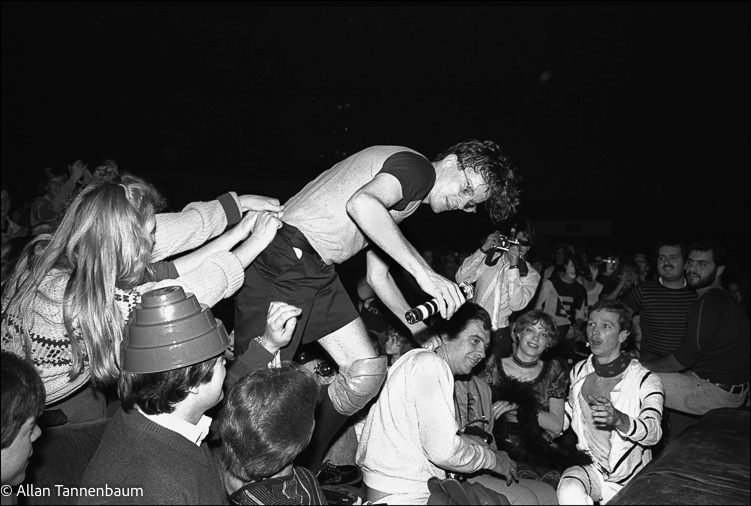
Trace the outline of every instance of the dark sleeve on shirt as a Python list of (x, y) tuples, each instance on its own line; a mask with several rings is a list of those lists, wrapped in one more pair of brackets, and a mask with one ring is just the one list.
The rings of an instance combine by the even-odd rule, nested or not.
[(424, 156), (412, 152), (404, 151), (393, 154), (386, 159), (379, 173), (386, 173), (396, 177), (402, 188), (402, 199), (392, 209), (399, 211), (404, 210), (410, 202), (423, 200), (429, 193), (435, 184), (436, 177), (435, 168)]
[(239, 222), (242, 216), (240, 211), (234, 199), (230, 193), (227, 193), (222, 195), (217, 198), (224, 210), (227, 218), (227, 227), (231, 227)]
[(177, 279), (179, 276), (174, 264), (172, 261), (160, 261), (153, 264), (154, 271), (155, 277), (154, 281), (161, 281), (167, 279)]
[(717, 335), (723, 323), (727, 300), (723, 293), (719, 290), (710, 290), (701, 297), (689, 311), (687, 319), (687, 329), (683, 341), (673, 355), (680, 364), (688, 369), (698, 362), (707, 348)]
[(273, 360), (274, 354), (270, 353), (260, 344), (254, 339), (249, 342), (248, 348), (243, 355), (235, 358), (227, 367), (224, 385), (226, 390), (230, 389), (232, 385), (245, 375), (256, 370), (266, 367)]

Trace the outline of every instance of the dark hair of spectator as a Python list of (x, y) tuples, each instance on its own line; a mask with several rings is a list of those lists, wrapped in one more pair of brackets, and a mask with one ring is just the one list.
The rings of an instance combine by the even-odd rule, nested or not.
[(685, 259), (687, 252), (685, 244), (681, 241), (677, 239), (668, 237), (658, 241), (655, 249), (655, 253), (659, 255), (659, 249), (664, 246), (679, 247), (682, 255)]
[(453, 340), (457, 338), (460, 332), (466, 328), (472, 321), (477, 321), (481, 322), (485, 330), (491, 330), (492, 328), (490, 316), (488, 312), (482, 307), (475, 303), (467, 302), (458, 309), (450, 320), (439, 319), (435, 325), (436, 332), (447, 340)]
[(121, 372), (118, 382), (118, 392), (122, 407), (125, 412), (129, 412), (137, 406), (146, 414), (153, 415), (173, 412), (176, 405), (186, 399), (191, 389), (211, 381), (213, 377), (213, 370), (217, 362), (224, 359), (223, 353), (213, 358), (196, 364), (164, 372), (141, 374)]
[(219, 434), (222, 440), (221, 459), (226, 469), (244, 483), (269, 478), (283, 469), (308, 445), (314, 429), (314, 413), (320, 385), (312, 374), (294, 362), (283, 362), (279, 368), (269, 368), (257, 370), (241, 378), (230, 390), (220, 416)]
[(496, 143), (489, 140), (482, 142), (475, 140), (468, 140), (457, 144), (444, 151), (435, 157), (434, 161), (440, 161), (452, 154), (458, 157), (459, 165), (465, 169), (474, 168), (474, 170), (482, 175), (484, 181), (490, 189), (490, 197), (485, 203), (491, 219), (495, 223), (503, 222), (514, 215), (519, 202), (521, 179), (517, 168)]
[(29, 362), (7, 351), (1, 351), (0, 378), (2, 421), (2, 437), (1, 446), (3, 450), (13, 443), (21, 428), (29, 418), (38, 418), (44, 411), (46, 395), (43, 383), (39, 374)]
[(697, 251), (706, 252), (711, 250), (713, 255), (713, 259), (717, 267), (726, 265), (726, 256), (724, 247), (717, 241), (713, 239), (702, 239), (693, 243), (689, 246), (688, 251)]
[(633, 325), (633, 319), (631, 310), (622, 303), (611, 299), (600, 299), (590, 307), (589, 312), (590, 315), (597, 311), (606, 311), (617, 314), (619, 326), (621, 331), (627, 331), (631, 332)]

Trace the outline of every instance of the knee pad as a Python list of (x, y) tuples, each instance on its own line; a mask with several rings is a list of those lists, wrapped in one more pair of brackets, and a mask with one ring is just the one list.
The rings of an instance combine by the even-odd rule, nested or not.
[(374, 358), (358, 359), (347, 367), (340, 367), (340, 372), (328, 388), (328, 394), (336, 411), (343, 415), (350, 416), (364, 407), (378, 392), (385, 378), (387, 369), (387, 357), (383, 356)]

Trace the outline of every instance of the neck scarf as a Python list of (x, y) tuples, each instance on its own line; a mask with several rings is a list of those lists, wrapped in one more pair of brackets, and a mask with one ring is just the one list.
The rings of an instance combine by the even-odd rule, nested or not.
[(632, 357), (627, 353), (622, 353), (618, 358), (606, 364), (599, 364), (596, 357), (593, 357), (592, 362), (596, 373), (599, 377), (608, 378), (614, 377), (624, 372), (630, 363)]

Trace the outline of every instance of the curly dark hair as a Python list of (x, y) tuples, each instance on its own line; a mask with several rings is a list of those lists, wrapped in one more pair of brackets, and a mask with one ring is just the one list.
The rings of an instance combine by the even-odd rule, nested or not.
[(484, 181), (490, 189), (489, 197), (485, 204), (491, 219), (495, 223), (500, 223), (514, 216), (519, 203), (520, 189), (522, 178), (518, 173), (518, 169), (495, 142), (488, 140), (482, 142), (472, 139), (454, 145), (440, 154), (433, 161), (439, 161), (452, 154), (458, 157), (460, 166), (466, 168), (472, 167), (482, 175)]

